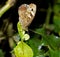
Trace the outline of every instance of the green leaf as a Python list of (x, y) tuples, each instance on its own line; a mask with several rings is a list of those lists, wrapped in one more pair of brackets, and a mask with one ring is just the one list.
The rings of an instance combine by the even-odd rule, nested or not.
[(44, 33), (45, 30), (41, 28), (40, 29), (36, 29), (36, 31), (37, 33), (42, 35), (43, 41), (45, 44), (49, 45), (52, 49), (56, 49), (60, 48), (60, 45), (59, 47), (60, 43), (60, 37), (53, 35), (55, 34), (47, 35), (45, 31)]
[(60, 3), (60, 0), (57, 0), (57, 3)]
[(5, 53), (5, 52), (2, 51), (2, 49), (0, 49), (0, 57), (4, 57)]
[(39, 28), (35, 30), (36, 33), (40, 35), (43, 35), (45, 31), (44, 28)]
[(51, 35), (47, 37), (46, 38), (47, 41), (50, 47), (52, 47), (52, 49), (54, 49), (58, 50), (60, 47), (60, 38), (59, 37), (52, 34), (53, 35)]
[(14, 52), (16, 56), (17, 57), (33, 57), (33, 52), (31, 48), (25, 43), (21, 41), (20, 42), (19, 41), (17, 45), (14, 49)]
[[(46, 44), (44, 43), (42, 38), (41, 40), (39, 35), (35, 34), (30, 40), (25, 43), (29, 44), (29, 46), (33, 49), (34, 55), (34, 57), (40, 57), (38, 56), (42, 55), (40, 51), (41, 48), (39, 47), (41, 47)], [(44, 55), (44, 54), (43, 53), (43, 55)]]
[(56, 16), (55, 14), (53, 21), (54, 25), (55, 26), (54, 31), (58, 33), (60, 32), (60, 16)]
[(53, 20), (54, 24), (58, 25), (59, 27), (60, 23), (60, 16), (57, 16), (55, 15)]
[(50, 57), (60, 57), (60, 50), (55, 50), (49, 49)]
[(59, 13), (60, 15), (59, 10), (60, 12), (60, 5), (56, 5), (58, 4), (54, 5), (54, 12), (58, 14)]

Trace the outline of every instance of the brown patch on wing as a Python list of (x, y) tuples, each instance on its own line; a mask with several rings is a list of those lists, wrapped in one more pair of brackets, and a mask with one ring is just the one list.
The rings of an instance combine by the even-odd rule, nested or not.
[(22, 5), (21, 5), (18, 10), (23, 11), (25, 11), (27, 9), (26, 6)]

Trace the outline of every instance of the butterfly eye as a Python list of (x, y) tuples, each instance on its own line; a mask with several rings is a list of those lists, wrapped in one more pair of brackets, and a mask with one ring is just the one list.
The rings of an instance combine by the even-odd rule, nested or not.
[(33, 11), (33, 9), (30, 10)]

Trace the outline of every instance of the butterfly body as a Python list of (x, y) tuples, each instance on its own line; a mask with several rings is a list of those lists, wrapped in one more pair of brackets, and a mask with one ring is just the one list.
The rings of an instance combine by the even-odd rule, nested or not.
[(23, 4), (19, 7), (18, 11), (19, 17), (19, 21), (21, 24), (23, 29), (26, 30), (27, 30), (28, 27), (31, 23), (35, 16), (36, 12), (36, 5), (32, 3), (31, 4), (27, 5), (29, 4)]

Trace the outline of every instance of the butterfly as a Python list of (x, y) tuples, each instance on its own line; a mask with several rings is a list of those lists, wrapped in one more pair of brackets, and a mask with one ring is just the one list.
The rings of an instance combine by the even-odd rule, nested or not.
[(19, 21), (20, 22), (23, 29), (27, 31), (28, 29), (29, 24), (30, 25), (34, 18), (36, 13), (36, 8), (37, 8), (36, 4), (32, 3), (30, 4), (22, 4), (18, 9)]

